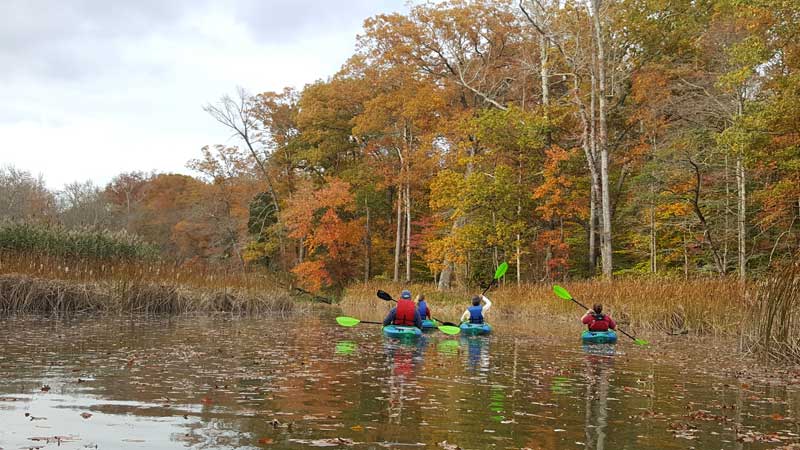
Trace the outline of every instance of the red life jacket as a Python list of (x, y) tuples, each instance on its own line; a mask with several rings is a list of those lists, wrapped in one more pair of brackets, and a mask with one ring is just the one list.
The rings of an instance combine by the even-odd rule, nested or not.
[(394, 325), (411, 326), (415, 325), (414, 319), (416, 311), (416, 306), (413, 301), (405, 299), (400, 299), (398, 302), (395, 316)]
[(607, 331), (610, 327), (610, 318), (605, 315), (593, 315), (591, 320), (588, 325), (588, 329), (591, 331)]

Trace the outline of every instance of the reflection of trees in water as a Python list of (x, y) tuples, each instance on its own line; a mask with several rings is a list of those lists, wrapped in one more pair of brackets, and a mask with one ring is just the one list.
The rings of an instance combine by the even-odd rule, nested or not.
[(407, 398), (412, 391), (406, 385), (411, 384), (416, 387), (415, 376), (428, 344), (428, 339), (424, 336), (415, 341), (406, 342), (393, 340), (386, 340), (385, 348), (389, 366), (391, 370), (389, 380), (389, 395), (388, 408), (389, 422), (395, 424), (402, 424), (404, 401), (417, 401), (421, 399), (414, 396)]
[[(585, 449), (605, 450), (606, 431), (608, 415), (608, 403), (609, 381), (610, 376), (613, 372), (613, 348), (602, 345), (584, 346), (587, 353), (585, 362), (586, 370), (586, 419), (585, 426), (586, 440)], [(609, 347), (612, 351), (609, 356)]]

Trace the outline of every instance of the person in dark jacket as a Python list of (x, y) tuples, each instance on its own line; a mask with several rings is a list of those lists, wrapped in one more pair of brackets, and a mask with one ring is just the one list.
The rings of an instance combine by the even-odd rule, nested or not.
[(594, 304), (593, 308), (587, 311), (581, 319), (582, 323), (588, 326), (588, 331), (608, 331), (609, 329), (616, 330), (616, 324), (611, 317), (602, 313), (602, 304)]
[(418, 310), (414, 302), (412, 301), (411, 292), (407, 290), (403, 290), (401, 293), (401, 297), (398, 301), (396, 307), (392, 308), (384, 320), (382, 325), (415, 326), (421, 329), (422, 327), (422, 319)]

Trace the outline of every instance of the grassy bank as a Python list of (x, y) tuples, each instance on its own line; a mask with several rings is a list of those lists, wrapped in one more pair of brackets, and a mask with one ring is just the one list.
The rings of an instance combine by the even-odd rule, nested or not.
[(247, 273), (237, 270), (200, 266), (192, 267), (181, 267), (158, 260), (144, 261), (100, 261), (88, 258), (63, 257), (50, 255), (0, 251), (0, 314), (33, 313), (41, 314), (82, 312), (119, 314), (124, 313), (173, 314), (222, 312), (245, 315), (302, 313), (311, 310), (312, 304), (305, 296), (293, 296), (273, 278), (259, 273)]
[[(619, 322), (633, 329), (644, 329), (667, 333), (720, 334), (737, 334), (745, 314), (745, 301), (735, 280), (715, 278), (688, 280), (655, 278), (651, 279), (617, 280), (612, 283), (597, 281), (586, 281), (562, 283), (580, 302), (588, 306), (598, 301)], [(540, 323), (544, 320), (577, 321), (584, 311), (571, 302), (558, 299), (552, 292), (552, 284), (506, 284), (487, 293), (495, 305), (488, 318), (494, 322), (508, 320)], [(480, 291), (452, 290), (438, 293), (432, 284), (403, 284), (383, 282), (373, 282), (354, 285), (347, 289), (341, 304), (343, 312), (364, 319), (377, 319), (382, 317), (391, 306), (376, 297), (375, 293), (379, 288), (396, 295), (404, 288), (411, 289), (414, 295), (424, 292), (435, 315), (441, 319), (455, 321), (469, 304), (469, 299)]]

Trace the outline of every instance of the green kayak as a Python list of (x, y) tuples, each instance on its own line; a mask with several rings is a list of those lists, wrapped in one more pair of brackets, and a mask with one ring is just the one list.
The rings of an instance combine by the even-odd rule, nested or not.
[(584, 344), (611, 344), (616, 343), (617, 339), (617, 335), (614, 331), (610, 330), (606, 331), (590, 331), (586, 330), (581, 334), (581, 339)]
[(422, 330), (416, 327), (412, 326), (407, 326), (389, 325), (383, 327), (383, 334), (388, 337), (393, 338), (408, 339), (419, 338), (422, 334)]
[(491, 333), (492, 329), (490, 325), (485, 323), (481, 324), (465, 323), (460, 324), (461, 333), (465, 335), (485, 335)]

